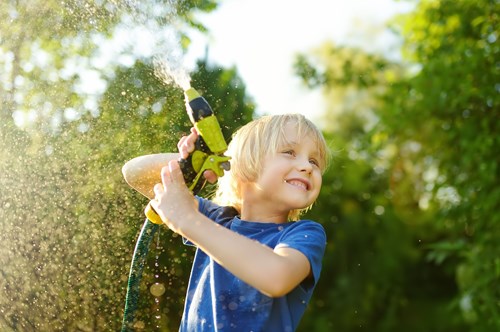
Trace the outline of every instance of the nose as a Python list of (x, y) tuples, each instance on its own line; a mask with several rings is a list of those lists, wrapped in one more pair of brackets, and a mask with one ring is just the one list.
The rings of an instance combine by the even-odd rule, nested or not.
[(308, 157), (300, 157), (302, 158), (297, 158), (298, 168), (300, 172), (311, 173), (313, 168), (310, 162)]

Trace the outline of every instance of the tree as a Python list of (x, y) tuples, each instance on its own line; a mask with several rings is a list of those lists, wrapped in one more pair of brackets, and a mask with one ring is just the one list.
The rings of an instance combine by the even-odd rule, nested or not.
[[(421, 71), (405, 83), (395, 86), (391, 96), (395, 97), (403, 92), (410, 96), (404, 101), (396, 97), (392, 107), (383, 112), (384, 119), (403, 141), (410, 135), (416, 136), (425, 153), (436, 160), (437, 177), (431, 190), (432, 202), (437, 208), (441, 229), (451, 229), (454, 234), (434, 245), (434, 255), (442, 255), (446, 259), (455, 257), (461, 260), (456, 269), (456, 275), (460, 288), (459, 298), (464, 316), (476, 332), (500, 328), (500, 308), (497, 301), (500, 297), (499, 250), (495, 240), (500, 236), (500, 216), (498, 212), (500, 197), (498, 171), (500, 141), (498, 137), (500, 100), (496, 86), (500, 72), (496, 64), (500, 49), (496, 40), (498, 36), (498, 2), (485, 0), (476, 2), (462, 1), (422, 2), (414, 14), (400, 25), (400, 31), (405, 37), (405, 50), (409, 59), (421, 64)], [(430, 118), (426, 122), (410, 121), (418, 117)], [(426, 137), (417, 134), (425, 131), (434, 133)], [(393, 112), (398, 107), (405, 112)], [(389, 116), (393, 117), (391, 122), (387, 121)]]
[[(339, 207), (334, 209), (334, 219), (351, 223), (330, 225), (333, 241), (327, 261), (332, 261), (333, 286), (320, 292), (319, 305), (334, 307), (331, 313), (332, 319), (316, 319), (317, 324), (342, 331), (362, 327), (372, 330), (422, 330), (457, 331), (465, 320), (472, 331), (488, 331), (499, 329), (499, 250), (495, 242), (500, 236), (498, 207), (498, 153), (500, 142), (497, 138), (499, 99), (496, 87), (498, 69), (495, 64), (498, 57), (498, 4), (493, 1), (420, 1), (414, 11), (394, 22), (393, 27), (403, 38), (405, 62), (398, 64), (355, 50), (348, 57), (343, 47), (326, 47), (317, 55), (302, 56), (297, 62), (297, 70), (308, 84), (323, 87), (327, 96), (336, 96), (336, 113), (330, 109), (329, 118), (336, 120), (333, 134), (340, 156), (346, 155), (347, 159), (339, 158), (337, 162), (346, 163), (334, 168), (336, 188), (331, 193)], [(364, 193), (383, 208), (381, 223), (399, 230), (388, 234), (401, 234), (401, 242), (389, 240), (386, 228), (381, 233), (370, 227), (374, 208), (356, 209), (347, 215), (342, 208), (344, 184), (354, 177), (364, 181), (349, 184), (355, 192)], [(356, 210), (364, 227), (350, 234), (355, 238), (366, 238), (368, 230), (384, 243), (378, 250), (384, 250), (385, 261), (363, 259), (364, 254), (350, 249), (349, 243), (356, 243), (355, 249), (376, 253), (370, 240), (358, 244), (355, 239), (346, 239), (346, 228), (355, 227)], [(350, 272), (338, 271), (344, 249), (350, 256)], [(357, 262), (366, 263), (377, 272), (356, 274), (354, 269)], [(364, 164), (370, 171), (359, 172), (352, 162)], [(363, 202), (362, 196), (352, 200), (357, 207)], [(318, 211), (318, 218), (329, 214), (325, 209)], [(422, 319), (415, 325), (415, 315)], [(415, 284), (423, 288), (414, 292)], [(404, 275), (403, 281), (393, 277)]]
[[(60, 331), (117, 330), (121, 322), (128, 271), (136, 234), (143, 218), (144, 198), (126, 186), (119, 170), (125, 161), (140, 154), (175, 150), (176, 141), (190, 125), (184, 110), (182, 91), (174, 86), (166, 86), (156, 77), (150, 59), (140, 59), (128, 66), (112, 63), (104, 69), (92, 65), (99, 42), (105, 43), (128, 13), (166, 25), (171, 23), (170, 17), (155, 16), (151, 7), (125, 8), (113, 3), (91, 2), (82, 7), (79, 2), (8, 1), (0, 3), (0, 15), (11, 25), (1, 25), (0, 61), (6, 70), (1, 75), (2, 119), (0, 123), (0, 221), (2, 228), (0, 239), (0, 329), (20, 331)], [(197, 75), (210, 76), (211, 80), (199, 85), (200, 90), (215, 98), (212, 107), (225, 118), (222, 122), (227, 134), (252, 117), (254, 107), (245, 94), (245, 87), (234, 69), (225, 69), (201, 63), (193, 75), (193, 84), (198, 84)], [(187, 279), (189, 268), (185, 250), (177, 243), (175, 249), (168, 247), (161, 252), (160, 260), (168, 260), (160, 272), (166, 285)], [(181, 283), (162, 305), (162, 322), (152, 321), (151, 298), (144, 295), (139, 317), (175, 329), (183, 295)], [(190, 12), (195, 9), (210, 10), (215, 3), (211, 1), (166, 1), (166, 5), (178, 5), (173, 15), (195, 26)], [(99, 73), (93, 84), (105, 83), (103, 94), (89, 95), (81, 90), (81, 76), (88, 70)], [(81, 71), (69, 71), (71, 75), (64, 74), (70, 64), (84, 64)], [(146, 295), (152, 269), (145, 272), (143, 291)], [(22, 124), (23, 114), (31, 115), (35, 118)], [(167, 231), (160, 234), (169, 243)]]

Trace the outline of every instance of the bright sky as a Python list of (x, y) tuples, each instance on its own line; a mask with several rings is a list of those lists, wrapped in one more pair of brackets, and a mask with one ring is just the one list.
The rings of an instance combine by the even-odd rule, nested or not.
[(314, 120), (323, 113), (324, 109), (320, 90), (310, 91), (301, 84), (298, 78), (294, 77), (292, 67), (294, 56), (297, 52), (305, 52), (328, 40), (341, 44), (349, 43), (380, 52), (389, 52), (394, 50), (395, 41), (387, 31), (374, 38), (372, 32), (380, 28), (384, 22), (398, 12), (405, 12), (412, 8), (412, 4), (407, 1), (381, 0), (310, 0), (306, 1), (290, 0), (223, 0), (217, 10), (207, 15), (198, 16), (199, 20), (210, 30), (209, 37), (198, 34), (193, 35), (192, 49), (185, 62), (204, 56), (206, 45), (209, 50), (208, 61), (225, 66), (235, 65), (247, 87), (247, 92), (256, 100), (258, 114), (276, 114), (290, 112), (302, 113)]

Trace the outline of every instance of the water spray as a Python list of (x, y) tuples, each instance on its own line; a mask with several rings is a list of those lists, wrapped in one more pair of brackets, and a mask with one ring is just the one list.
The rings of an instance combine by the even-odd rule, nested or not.
[[(194, 151), (185, 159), (180, 158), (179, 163), (186, 184), (193, 194), (197, 194), (207, 182), (203, 177), (203, 173), (208, 170), (213, 171), (218, 177), (223, 176), (225, 170), (230, 170), (229, 157), (223, 155), (228, 148), (218, 121), (208, 102), (194, 88), (186, 87), (185, 94), (187, 112), (192, 123), (199, 135), (195, 143)], [(146, 218), (135, 247), (129, 275), (125, 308), (121, 332), (133, 331), (134, 317), (138, 302), (140, 282), (150, 243), (155, 233), (163, 222), (149, 202), (145, 209)]]

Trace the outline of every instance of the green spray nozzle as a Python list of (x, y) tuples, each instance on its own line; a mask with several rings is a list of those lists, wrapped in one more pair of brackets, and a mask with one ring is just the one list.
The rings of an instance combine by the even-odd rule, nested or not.
[(189, 102), (201, 96), (198, 92), (198, 91), (193, 88), (188, 88), (184, 93), (187, 100)]
[[(186, 184), (191, 191), (196, 194), (204, 187), (206, 181), (203, 177), (203, 173), (208, 170), (212, 171), (219, 177), (224, 175), (224, 170), (230, 170), (229, 157), (223, 155), (227, 148), (227, 144), (223, 136), (219, 123), (207, 101), (193, 88), (188, 88), (185, 92), (187, 111), (191, 121), (200, 136), (195, 143), (195, 150), (189, 155), (187, 159), (180, 159), (179, 164)], [(152, 208), (149, 203), (145, 211), (147, 217), (154, 223), (162, 224), (162, 220)]]

